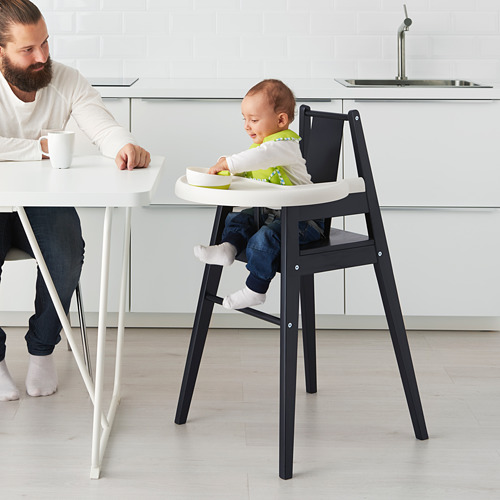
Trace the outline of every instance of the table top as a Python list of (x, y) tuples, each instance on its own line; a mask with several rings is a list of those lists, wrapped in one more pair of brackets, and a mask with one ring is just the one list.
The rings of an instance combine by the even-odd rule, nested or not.
[(234, 176), (229, 189), (213, 189), (189, 185), (185, 175), (176, 180), (175, 193), (179, 198), (196, 203), (209, 205), (238, 206), (278, 207), (311, 205), (336, 201), (346, 197), (351, 193), (362, 192), (366, 189), (362, 178), (345, 179), (335, 182), (289, 186), (283, 186), (271, 183), (257, 181), (252, 179)]
[(122, 171), (118, 169), (113, 159), (98, 155), (75, 156), (69, 169), (53, 169), (49, 160), (15, 162), (13, 161), (0, 162), (0, 206), (63, 206), (86, 207), (129, 207), (149, 205), (159, 179), (164, 160), (162, 156), (153, 156), (149, 168)]

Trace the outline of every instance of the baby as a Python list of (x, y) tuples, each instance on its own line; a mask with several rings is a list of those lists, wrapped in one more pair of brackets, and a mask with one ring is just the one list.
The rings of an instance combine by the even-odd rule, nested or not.
[[(294, 119), (295, 99), (291, 90), (281, 80), (267, 79), (257, 84), (248, 91), (243, 100), (241, 106), (245, 130), (253, 141), (250, 149), (240, 153), (220, 158), (216, 164), (208, 170), (211, 175), (224, 170), (260, 181), (290, 186), (298, 184), (310, 184), (311, 180), (299, 147), (300, 137), (288, 127)], [(221, 244), (212, 246), (195, 245), (194, 252), (196, 257), (204, 263), (224, 266), (231, 265), (239, 253), (246, 249), (248, 276), (245, 287), (224, 298), (223, 306), (228, 309), (239, 309), (255, 306), (264, 303), (270, 283), (279, 268), (281, 247), (281, 223), (279, 210), (267, 209), (262, 210), (260, 229), (255, 223), (253, 209), (249, 208), (238, 212), (231, 212), (226, 219)], [(323, 221), (304, 221), (299, 224), (299, 243), (304, 244), (319, 240), (322, 236)]]

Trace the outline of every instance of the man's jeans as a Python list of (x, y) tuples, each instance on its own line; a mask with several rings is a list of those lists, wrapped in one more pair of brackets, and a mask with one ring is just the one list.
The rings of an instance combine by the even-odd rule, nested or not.
[[(281, 219), (272, 213), (262, 213), (261, 218), (261, 226), (259, 230), (255, 225), (254, 212), (252, 208), (228, 214), (222, 236), (222, 242), (228, 242), (235, 246), (238, 254), (246, 248), (247, 269), (251, 272), (245, 284), (256, 293), (266, 293), (270, 283), (279, 268), (281, 253)], [(314, 221), (313, 225), (307, 221), (299, 222), (299, 244), (304, 245), (318, 240), (322, 237), (323, 221)]]
[[(66, 314), (68, 311), (73, 293), (78, 283), (83, 262), (84, 246), (78, 214), (74, 208), (58, 207), (29, 207), (25, 209)], [(29, 327), (26, 338), (29, 353), (33, 355), (48, 355), (52, 353), (56, 344), (60, 341), (61, 324), (40, 271), (38, 271), (36, 283), (35, 314), (29, 319)], [(23, 229), (17, 213), (0, 213), (0, 274), (8, 250), (14, 246), (33, 256), (33, 252)], [(6, 334), (0, 327), (0, 362), (5, 356)]]

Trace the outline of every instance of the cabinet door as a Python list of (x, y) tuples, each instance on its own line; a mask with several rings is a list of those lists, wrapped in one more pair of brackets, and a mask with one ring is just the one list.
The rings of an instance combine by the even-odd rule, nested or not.
[[(344, 111), (357, 108), (360, 113), (380, 203), (383, 206), (417, 206), (500, 207), (500, 142), (498, 138), (498, 122), (500, 114), (500, 101), (369, 101), (344, 101)], [(356, 176), (355, 164), (349, 137), (346, 136), (345, 171), (347, 176)]]
[[(155, 206), (133, 211), (132, 227), (131, 312), (150, 313), (195, 313), (204, 269), (203, 264), (196, 259), (193, 253), (193, 246), (197, 244), (208, 245), (210, 238), (215, 211), (214, 207), (182, 206)], [(324, 273), (316, 277), (316, 294), (317, 314), (344, 314), (344, 289), (343, 270), (331, 273)], [(243, 287), (248, 273), (244, 265), (238, 262), (223, 271), (218, 295), (224, 296)], [(278, 275), (273, 281), (267, 295), (266, 303), (260, 309), (272, 314), (279, 314), (279, 296), (280, 280)], [(220, 313), (228, 312), (218, 306), (215, 312)]]
[[(403, 314), (411, 316), (471, 316), (500, 317), (500, 303), (498, 289), (500, 277), (500, 263), (498, 257), (498, 249), (500, 245), (500, 209), (397, 209), (383, 211), (383, 218)], [(346, 270), (346, 313), (354, 315), (384, 315), (382, 305), (372, 265)], [(346, 229), (363, 233), (364, 220), (357, 216), (346, 219)]]
[[(103, 101), (105, 105), (119, 124), (130, 131), (130, 100), (127, 98), (104, 98)], [(70, 118), (65, 130), (71, 130), (76, 132), (75, 139), (75, 155), (84, 155), (99, 154), (99, 150), (79, 128), (74, 119)]]
[(132, 99), (132, 132), (137, 141), (152, 153), (166, 156), (165, 164), (161, 179), (153, 203), (158, 204), (172, 204), (187, 203), (175, 197), (174, 188), (176, 180), (185, 173), (186, 166), (211, 167), (221, 155), (234, 153), (249, 147), (248, 135), (243, 130), (239, 100), (181, 100), (159, 99)]

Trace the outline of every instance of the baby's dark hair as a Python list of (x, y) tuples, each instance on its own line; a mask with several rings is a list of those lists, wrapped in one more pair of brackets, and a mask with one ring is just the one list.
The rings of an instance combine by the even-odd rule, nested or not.
[(249, 96), (262, 92), (266, 94), (271, 105), (274, 105), (274, 113), (281, 113), (283, 112), (287, 114), (290, 123), (294, 120), (295, 112), (295, 96), (288, 86), (285, 85), (281, 80), (275, 79), (265, 79), (254, 86), (248, 91), (246, 95)]

